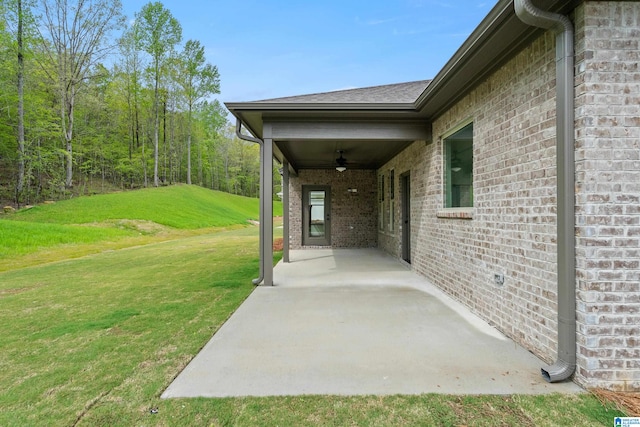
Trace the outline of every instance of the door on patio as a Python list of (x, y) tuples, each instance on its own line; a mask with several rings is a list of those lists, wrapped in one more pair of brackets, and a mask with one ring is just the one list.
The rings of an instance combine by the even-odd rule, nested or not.
[(308, 246), (331, 246), (331, 190), (330, 186), (303, 186), (303, 245)]
[(410, 205), (410, 174), (408, 173), (401, 175), (402, 208), (402, 259), (408, 263), (411, 263), (411, 231), (410, 214), (411, 210)]

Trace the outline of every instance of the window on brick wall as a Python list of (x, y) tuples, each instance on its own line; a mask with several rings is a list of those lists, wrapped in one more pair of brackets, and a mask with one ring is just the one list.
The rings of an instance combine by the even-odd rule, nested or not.
[(443, 138), (444, 165), (444, 182), (445, 208), (473, 207), (473, 122)]

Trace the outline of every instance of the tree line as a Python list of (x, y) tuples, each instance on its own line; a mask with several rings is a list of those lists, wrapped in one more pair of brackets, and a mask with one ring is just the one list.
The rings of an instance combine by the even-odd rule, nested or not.
[(255, 197), (259, 190), (259, 146), (236, 138), (234, 127), (227, 122), (225, 108), (211, 96), (221, 91), (218, 68), (206, 61), (204, 46), (196, 39), (183, 42), (181, 24), (161, 2), (151, 2), (143, 6), (129, 24), (124, 17), (120, 0), (0, 0), (0, 187), (0, 202), (21, 205), (76, 195), (179, 183), (195, 184), (218, 190)]

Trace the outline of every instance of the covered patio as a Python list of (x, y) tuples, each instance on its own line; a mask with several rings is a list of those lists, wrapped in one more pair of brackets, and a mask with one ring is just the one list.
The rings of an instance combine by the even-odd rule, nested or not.
[[(557, 362), (542, 369), (542, 376), (553, 383), (567, 380), (575, 373), (576, 351), (575, 185), (573, 105), (569, 48), (562, 41), (569, 40), (570, 30), (556, 31), (556, 49), (551, 50), (545, 30), (529, 23), (532, 12), (522, 7), (526, 0), (500, 0), (434, 79), (405, 83), (248, 102), (224, 103), (237, 120), (237, 136), (261, 146), (260, 275), (253, 282), (283, 289), (295, 274), (286, 267), (295, 265), (293, 254), (300, 249), (378, 249), (421, 275), (547, 361), (557, 352)], [(273, 158), (280, 163), (283, 182), (283, 271), (273, 274)], [(303, 267), (303, 273), (313, 279), (305, 292), (314, 293), (320, 303), (326, 276), (340, 283), (350, 269), (342, 254), (331, 264), (318, 269)], [(542, 8), (568, 14), (572, 2), (548, 0)], [(458, 331), (459, 325), (448, 323), (439, 325), (440, 331)], [(412, 300), (398, 302), (397, 311), (412, 306)], [(360, 294), (350, 280), (344, 292)], [(364, 268), (360, 280), (376, 280)], [(343, 292), (333, 285), (327, 294)], [(522, 114), (513, 111), (522, 105)]]
[(291, 263), (280, 263), (275, 267), (276, 286), (257, 288), (161, 396), (165, 398), (328, 394), (343, 395), (449, 393), (453, 394), (574, 393), (582, 391), (575, 383), (548, 384), (537, 372), (541, 361), (529, 352), (510, 340), (395, 259), (376, 249), (319, 249), (291, 251)]
[[(272, 218), (273, 158), (281, 165), (284, 210), (283, 214), (284, 264), (289, 262), (289, 250), (304, 247), (360, 248), (377, 247), (377, 200), (379, 192), (376, 181), (377, 170), (416, 141), (431, 141), (431, 126), (426, 116), (415, 108), (415, 101), (429, 84), (428, 80), (252, 102), (226, 103), (227, 108), (237, 117), (236, 134), (242, 139), (261, 144), (261, 275), (253, 283), (273, 286), (272, 246), (273, 226)], [(313, 206), (318, 195), (321, 195), (320, 206)], [(247, 129), (254, 137), (243, 133)]]

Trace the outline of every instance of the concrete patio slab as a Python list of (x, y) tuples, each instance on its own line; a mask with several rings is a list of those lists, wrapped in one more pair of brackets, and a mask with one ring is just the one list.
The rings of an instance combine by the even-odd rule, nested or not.
[(279, 263), (274, 272), (276, 286), (257, 288), (161, 396), (165, 398), (331, 394), (340, 395), (449, 393), (454, 394), (575, 393), (583, 390), (571, 382), (548, 384), (539, 373), (544, 363), (490, 326), (396, 260), (377, 250), (321, 250), (292, 251), (290, 264)]

